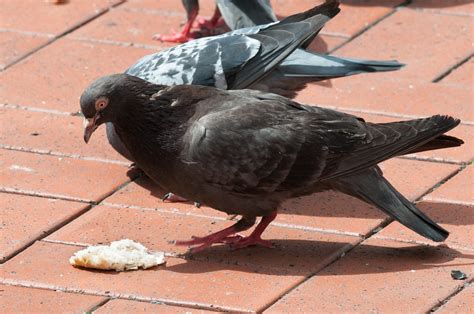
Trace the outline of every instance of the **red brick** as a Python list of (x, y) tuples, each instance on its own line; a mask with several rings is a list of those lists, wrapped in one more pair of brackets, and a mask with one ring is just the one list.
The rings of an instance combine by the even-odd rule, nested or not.
[(326, 106), (340, 110), (350, 110), (386, 114), (395, 116), (400, 115), (406, 118), (423, 117), (435, 114), (446, 114), (461, 118), (464, 123), (474, 123), (474, 106), (472, 106), (473, 92), (472, 88), (434, 83), (413, 83), (379, 78), (392, 75), (392, 73), (371, 73), (366, 75), (361, 75), (331, 80), (331, 88), (314, 85), (310, 86), (299, 93), (297, 100), (304, 103)]
[(5, 147), (13, 147), (16, 149), (31, 151), (48, 152), (56, 155), (62, 155), (93, 159), (108, 160), (128, 164), (128, 162), (112, 149), (106, 138), (104, 126), (100, 127), (94, 134), (90, 142), (86, 145), (83, 139), (83, 117), (58, 114), (54, 114), (13, 108), (0, 108), (0, 122), (2, 125), (2, 132), (0, 135), (0, 143)]
[(1, 190), (12, 191), (23, 193), (34, 194), (89, 201), (97, 201), (101, 199), (118, 187), (129, 180), (126, 174), (127, 167), (106, 163), (74, 159), (65, 157), (59, 157), (7, 150), (0, 150), (0, 154), (2, 161), (2, 166), (0, 171), (1, 183)]
[[(323, 33), (336, 34), (347, 37), (351, 37), (392, 11), (395, 6), (404, 1), (396, 0), (383, 1), (382, 5), (380, 1), (370, 0), (362, 3), (354, 1), (344, 1), (340, 7), (342, 11), (328, 23), (323, 29)], [(318, 4), (320, 4), (324, 1), (290, 0), (272, 0), (273, 8), (278, 16), (282, 17), (304, 11)]]
[(422, 9), (427, 11), (431, 11), (440, 13), (461, 15), (465, 15), (474, 16), (474, 3), (470, 0), (452, 0), (448, 1), (444, 0), (417, 0), (412, 2), (409, 7), (411, 8)]
[[(104, 243), (126, 238), (130, 238), (141, 243), (150, 249), (174, 253), (185, 253), (189, 248), (172, 244), (173, 240), (187, 240), (194, 236), (203, 236), (222, 229), (236, 222), (226, 221), (191, 215), (179, 215), (156, 211), (133, 209), (105, 207), (101, 206), (94, 208), (87, 213), (48, 237), (48, 240), (85, 245)], [(329, 262), (339, 256), (352, 245), (359, 242), (361, 238), (328, 234), (292, 228), (279, 227), (271, 225), (263, 234), (263, 238), (269, 240), (274, 243), (275, 249), (256, 247), (238, 250), (231, 250), (225, 245), (216, 245), (198, 254), (193, 254), (193, 259), (208, 262), (219, 262), (231, 265), (244, 265), (258, 269), (271, 269), (281, 274), (306, 276), (323, 268)], [(250, 234), (251, 230), (242, 233)]]
[(441, 83), (452, 84), (459, 84), (463, 85), (467, 87), (472, 87), (474, 84), (474, 59), (470, 57), (470, 59), (459, 67), (453, 70), (449, 75), (442, 79)]
[(52, 230), (81, 212), (89, 205), (85, 204), (53, 199), (35, 197), (4, 193), (0, 193), (0, 202), (2, 206), (0, 210), (2, 218), (2, 240), (0, 243), (0, 259), (2, 262), (8, 257), (24, 247)]
[[(444, 243), (450, 247), (470, 250), (474, 250), (474, 245), (472, 240), (474, 237), (474, 231), (472, 227), (474, 223), (474, 206), (426, 201), (422, 201), (417, 206), (432, 219), (451, 233)], [(438, 245), (438, 243), (431, 241), (411, 231), (397, 222), (392, 222), (375, 236), (395, 239), (412, 242), (425, 243), (432, 245)]]
[(423, 81), (428, 82), (433, 80), (472, 53), (472, 34), (474, 30), (470, 17), (443, 15), (406, 9), (401, 9), (337, 51), (337, 53), (344, 56), (371, 59), (396, 59), (407, 65), (401, 70), (390, 74), (390, 78), (406, 79), (412, 81)]
[(56, 291), (12, 286), (4, 285), (0, 285), (0, 296), (3, 300), (0, 304), (0, 311), (3, 313), (61, 313), (84, 313), (105, 300), (103, 297), (78, 294), (67, 293)]
[[(131, 1), (127, 1), (124, 5), (120, 6), (120, 9), (135, 11), (140, 11), (156, 13), (165, 14), (172, 16), (174, 15), (178, 15), (182, 16), (184, 21), (186, 15), (184, 7), (180, 1), (170, 0), (160, 0), (158, 3), (154, 0), (133, 0)], [(214, 12), (215, 4), (215, 0), (200, 0), (199, 3), (200, 10), (199, 14), (203, 16), (210, 16)]]
[(212, 313), (212, 312), (204, 310), (188, 308), (184, 307), (172, 306), (161, 304), (156, 304), (145, 302), (132, 301), (120, 299), (115, 299), (108, 302), (103, 306), (94, 311), (94, 313), (160, 313), (190, 313), (188, 314), (197, 313)]
[(47, 1), (29, 0), (18, 1), (14, 0), (1, 0), (2, 16), (0, 20), (0, 28), (36, 32), (55, 34), (60, 34), (90, 17), (95, 15), (104, 10), (113, 4), (119, 2), (119, 0), (100, 0), (78, 1), (68, 1), (68, 3), (63, 5), (55, 5), (47, 3)]
[(466, 168), (438, 188), (433, 192), (424, 197), (425, 200), (440, 202), (445, 203), (450, 203), (470, 205), (474, 205), (474, 166), (467, 166)]
[(141, 57), (152, 52), (146, 49), (99, 44), (62, 39), (43, 49), (27, 59), (4, 72), (1, 79), (4, 88), (0, 92), (0, 102), (5, 103), (60, 110), (67, 112), (77, 112), (79, 108), (79, 98), (85, 87), (89, 85), (93, 79), (102, 76), (124, 71)]
[[(334, 49), (346, 41), (346, 39), (340, 37), (323, 35), (318, 35), (309, 46), (307, 50), (316, 52), (321, 53), (326, 53), (333, 50)], [(323, 82), (326, 83), (327, 81)]]
[(469, 255), (448, 248), (420, 246), (392, 241), (369, 239), (337, 261), (289, 293), (269, 309), (267, 313), (288, 312), (391, 312), (395, 309), (400, 313), (427, 312), (464, 283), (451, 278), (451, 270), (459, 269), (468, 274), (472, 274), (474, 269)]
[(440, 314), (459, 313), (470, 313), (474, 307), (474, 287), (471, 283), (471, 285), (463, 289), (460, 293), (456, 295), (451, 299), (436, 312)]
[(8, 65), (21, 57), (29, 52), (45, 43), (49, 40), (48, 36), (40, 35), (34, 35), (18, 33), (14, 32), (0, 31), (0, 69), (4, 68)]
[[(255, 311), (262, 310), (303, 279), (300, 275), (287, 274), (283, 277), (280, 269), (266, 269), (262, 267), (237, 265), (190, 260), (168, 257), (166, 266), (160, 266), (145, 271), (117, 272), (92, 271), (75, 268), (68, 263), (69, 256), (81, 248), (75, 246), (38, 242), (3, 265), (3, 282), (46, 287), (63, 290), (107, 295), (112, 297), (131, 298), (149, 301), (166, 301), (173, 304), (183, 304), (187, 306), (200, 306), (209, 308), (239, 311)], [(54, 267), (50, 266), (54, 260)]]
[[(183, 16), (164, 16), (159, 14), (140, 11), (135, 11), (125, 10), (118, 8), (111, 11), (99, 18), (86, 25), (70, 35), (70, 38), (84, 38), (117, 42), (151, 45), (158, 50), (175, 45), (171, 43), (162, 43), (152, 38), (156, 33), (167, 34), (174, 30), (179, 32), (180, 26)], [(158, 7), (159, 3), (155, 1)]]

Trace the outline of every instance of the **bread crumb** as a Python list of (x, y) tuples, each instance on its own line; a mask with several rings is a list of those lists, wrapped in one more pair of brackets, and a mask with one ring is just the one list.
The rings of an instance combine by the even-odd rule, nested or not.
[(150, 253), (147, 248), (141, 244), (129, 239), (125, 239), (113, 242), (108, 246), (106, 245), (90, 246), (82, 250), (75, 253), (69, 260), (72, 266), (105, 270), (114, 270), (118, 271), (135, 270), (140, 268), (145, 269), (165, 263), (164, 254), (163, 252), (156, 252)]

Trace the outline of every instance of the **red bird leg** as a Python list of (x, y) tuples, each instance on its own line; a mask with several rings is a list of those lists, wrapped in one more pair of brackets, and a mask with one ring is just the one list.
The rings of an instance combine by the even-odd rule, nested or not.
[(198, 18), (194, 26), (194, 27), (202, 29), (211, 29), (216, 28), (221, 20), (221, 13), (217, 5), (216, 7), (212, 17), (208, 19), (202, 17)]
[(204, 237), (197, 237), (193, 236), (191, 240), (185, 241), (176, 241), (175, 244), (182, 246), (193, 246), (190, 250), (191, 253), (195, 253), (203, 250), (211, 246), (212, 244), (226, 242), (226, 238), (235, 238), (231, 236), (237, 233), (248, 229), (255, 224), (255, 217), (247, 217), (243, 216), (238, 222), (233, 225), (222, 230)]
[(173, 32), (173, 34), (169, 35), (163, 35), (157, 34), (153, 36), (153, 39), (158, 40), (165, 42), (183, 43), (188, 41), (194, 39), (191, 35), (191, 29), (194, 22), (198, 14), (199, 7), (192, 9), (189, 13), (187, 17), (187, 20), (184, 26), (182, 31), (179, 33)]
[(273, 248), (273, 244), (269, 241), (261, 239), (261, 235), (268, 226), (277, 216), (277, 212), (275, 211), (270, 215), (262, 217), (262, 219), (250, 236), (246, 237), (238, 236), (231, 238), (226, 239), (226, 243), (229, 243), (233, 249), (239, 249), (244, 248), (250, 246), (259, 245), (270, 248)]

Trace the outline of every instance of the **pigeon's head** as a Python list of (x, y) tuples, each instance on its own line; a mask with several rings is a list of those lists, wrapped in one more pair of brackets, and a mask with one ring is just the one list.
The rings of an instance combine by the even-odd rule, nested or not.
[(138, 78), (123, 74), (115, 74), (108, 76), (102, 77), (96, 80), (86, 88), (81, 96), (80, 101), (81, 110), (85, 118), (84, 141), (87, 143), (95, 130), (102, 124), (108, 122), (112, 122), (124, 103), (130, 102), (130, 97), (133, 97), (134, 86), (139, 85), (144, 81)]

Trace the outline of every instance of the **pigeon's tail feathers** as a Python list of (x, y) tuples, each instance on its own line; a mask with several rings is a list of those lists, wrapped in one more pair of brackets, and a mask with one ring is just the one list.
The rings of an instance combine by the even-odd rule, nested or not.
[(404, 121), (379, 124), (381, 126), (387, 126), (401, 133), (401, 136), (409, 133), (409, 129), (416, 130), (416, 135), (407, 138), (404, 145), (400, 145), (398, 155), (408, 154), (419, 151), (427, 151), (431, 145), (435, 149), (459, 146), (464, 143), (462, 140), (451, 136), (444, 136), (442, 135), (459, 125), (461, 121), (453, 117), (446, 115), (436, 115), (426, 118)]
[(421, 146), (416, 147), (412, 150), (411, 150), (405, 153), (408, 154), (434, 150), (448, 148), (458, 147), (465, 143), (464, 142), (464, 141), (460, 139), (453, 136), (443, 135), (441, 135)]
[[(332, 170), (320, 178), (326, 180), (351, 175), (369, 168), (376, 166), (377, 164), (393, 157), (407, 154), (415, 152), (420, 148), (457, 126), (461, 120), (445, 115), (436, 115), (431, 117), (419, 119), (386, 123), (365, 123), (365, 139), (357, 150), (341, 159), (336, 159), (338, 165), (334, 165), (328, 160), (326, 168)], [(461, 139), (456, 142), (462, 144)]]
[(437, 242), (443, 241), (448, 237), (449, 232), (437, 224), (402, 195), (382, 176), (380, 171), (376, 169), (372, 169), (367, 171), (339, 179), (343, 186), (342, 190), (347, 193), (363, 200), (375, 206), (394, 219), (422, 236)]
[(340, 4), (339, 1), (327, 1), (320, 5), (314, 7), (306, 11), (289, 16), (281, 20), (278, 24), (281, 25), (298, 22), (302, 21), (317, 15), (324, 15), (331, 18), (338, 14), (340, 10), (339, 7)]
[(260, 41), (261, 45), (259, 53), (253, 58), (232, 78), (227, 78), (229, 82), (228, 89), (237, 89), (246, 88), (262, 79), (307, 40), (317, 33), (324, 25), (329, 20), (340, 11), (338, 7), (331, 2), (321, 5), (325, 7), (322, 13), (318, 13), (314, 16), (310, 14), (306, 17), (305, 13), (310, 12), (301, 13), (305, 19), (301, 20), (292, 17), (291, 22), (285, 21), (291, 17), (272, 25), (256, 34), (251, 34), (246, 36), (256, 39)]
[(361, 60), (344, 58), (328, 55), (318, 54), (299, 49), (282, 62), (279, 68), (286, 77), (301, 78), (310, 78), (314, 81), (347, 76), (363, 73), (391, 71), (398, 70), (405, 65), (395, 61), (383, 61)]

